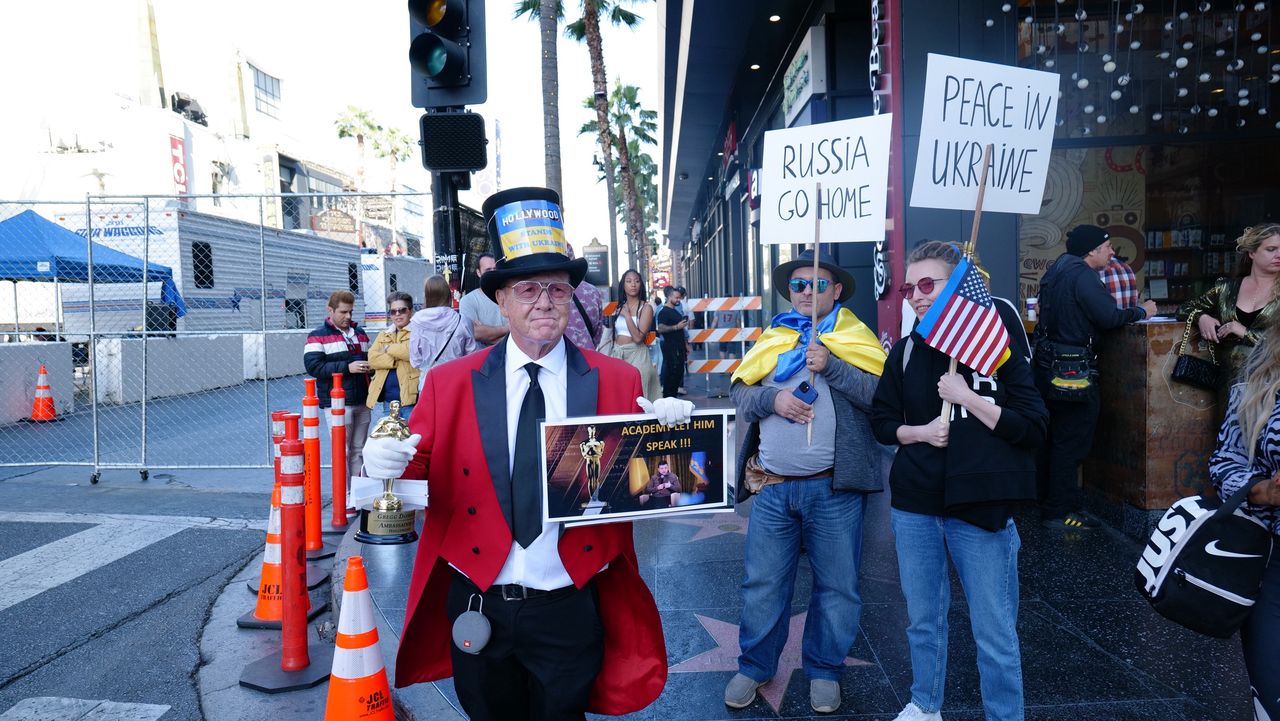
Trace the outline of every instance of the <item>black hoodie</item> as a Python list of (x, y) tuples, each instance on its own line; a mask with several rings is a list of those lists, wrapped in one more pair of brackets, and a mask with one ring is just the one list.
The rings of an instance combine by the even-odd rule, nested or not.
[[(992, 400), (1003, 410), (994, 430), (988, 428), (976, 418), (953, 406), (948, 447), (939, 449), (925, 442), (899, 446), (890, 473), (893, 508), (911, 513), (955, 517), (991, 531), (1003, 529), (1013, 503), (1036, 498), (1035, 448), (1042, 444), (1046, 436), (1048, 413), (1033, 381), (1032, 372), (1025, 358), (1015, 350), (990, 380), (979, 378), (975, 392)], [(937, 381), (948, 371), (949, 357), (925, 344), (921, 336), (913, 331), (910, 337), (911, 354), (904, 369), (903, 358), (909, 339), (900, 340), (891, 350), (873, 400), (871, 426), (879, 443), (898, 445), (897, 430), (902, 425), (927, 425), (940, 414), (942, 401), (937, 392)], [(1000, 302), (995, 304), (1011, 334), (1020, 320), (1013, 309)], [(974, 388), (974, 371), (960, 363), (957, 371)]]
[(1081, 257), (1065, 252), (1047, 270), (1041, 281), (1039, 295), (1041, 318), (1036, 337), (1043, 332), (1050, 341), (1077, 346), (1088, 346), (1098, 337), (1101, 331), (1113, 329), (1146, 318), (1145, 310), (1140, 306), (1124, 309), (1117, 308), (1114, 297), (1107, 291), (1097, 271), (1087, 265)]

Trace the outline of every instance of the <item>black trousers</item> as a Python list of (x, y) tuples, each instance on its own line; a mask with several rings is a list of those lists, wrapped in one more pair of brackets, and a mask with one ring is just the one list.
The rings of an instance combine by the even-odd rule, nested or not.
[(1280, 646), (1280, 554), (1273, 553), (1264, 576), (1260, 595), (1255, 606), (1241, 631), (1242, 646), (1255, 704), (1268, 715), (1258, 714), (1257, 718), (1280, 721), (1280, 672), (1276, 667), (1276, 653)]
[[(479, 654), (464, 653), (451, 643), (455, 689), (463, 708), (472, 721), (583, 721), (591, 688), (603, 659), (603, 630), (599, 619), (594, 582), (585, 587), (550, 596), (535, 596), (526, 600), (504, 601), (497, 592), (483, 594), (483, 613), (492, 626), (492, 638)], [(465, 577), (456, 574), (448, 593), (447, 611), (450, 623), (467, 609), (470, 597), (481, 592)], [(479, 604), (472, 601), (471, 610), (479, 610)]]
[(660, 376), (663, 397), (677, 397), (679, 387), (683, 385), (687, 361), (687, 353), (683, 341), (678, 344), (662, 344), (662, 366)]
[(1047, 519), (1058, 518), (1083, 508), (1078, 475), (1080, 466), (1089, 453), (1097, 425), (1101, 398), (1094, 392), (1088, 401), (1080, 402), (1069, 402), (1046, 400), (1049, 416), (1049, 435), (1042, 458), (1042, 471), (1046, 479), (1045, 497), (1042, 506), (1042, 516)]

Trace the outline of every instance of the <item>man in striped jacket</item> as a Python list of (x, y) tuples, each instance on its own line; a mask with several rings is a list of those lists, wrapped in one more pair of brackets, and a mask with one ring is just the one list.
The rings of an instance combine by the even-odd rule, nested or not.
[(370, 344), (369, 336), (352, 319), (354, 296), (350, 291), (340, 290), (333, 293), (328, 300), (326, 321), (309, 333), (304, 350), (304, 365), (307, 373), (317, 379), (317, 392), (322, 410), (331, 406), (332, 377), (333, 373), (342, 373), (345, 393), (345, 408), (348, 467), (353, 475), (359, 475), (362, 467), (362, 453), (370, 422), (371, 410), (366, 406), (370, 368), (367, 355)]

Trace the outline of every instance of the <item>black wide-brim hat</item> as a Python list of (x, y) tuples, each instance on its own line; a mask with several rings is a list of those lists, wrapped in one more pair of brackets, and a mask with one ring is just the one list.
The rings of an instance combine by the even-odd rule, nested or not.
[[(772, 277), (775, 290), (785, 299), (790, 300), (790, 289), (788, 284), (794, 271), (802, 267), (812, 268), (814, 263), (813, 250), (805, 250), (796, 259), (780, 265), (773, 270)], [(855, 287), (855, 281), (851, 273), (838, 265), (828, 253), (821, 251), (818, 258), (818, 266), (831, 272), (834, 282), (842, 285), (841, 293), (837, 298), (837, 303), (843, 303), (853, 295)]]
[(501, 191), (490, 196), (483, 202), (482, 211), (491, 248), (496, 260), (495, 268), (480, 277), (480, 286), (485, 295), (496, 301), (496, 291), (514, 278), (546, 272), (564, 271), (569, 274), (569, 282), (576, 287), (586, 276), (588, 265), (585, 258), (573, 259), (569, 258), (558, 192), (540, 187), (520, 187)]

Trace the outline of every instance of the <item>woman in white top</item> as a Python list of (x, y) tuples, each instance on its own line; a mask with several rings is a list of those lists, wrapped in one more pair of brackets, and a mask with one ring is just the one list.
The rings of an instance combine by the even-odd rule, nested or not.
[(650, 357), (646, 341), (653, 327), (654, 311), (647, 301), (642, 278), (636, 270), (630, 269), (624, 273), (619, 283), (617, 295), (619, 302), (617, 311), (613, 318), (614, 341), (610, 354), (631, 364), (640, 372), (644, 396), (652, 401), (659, 398), (661, 393), (658, 376)]

